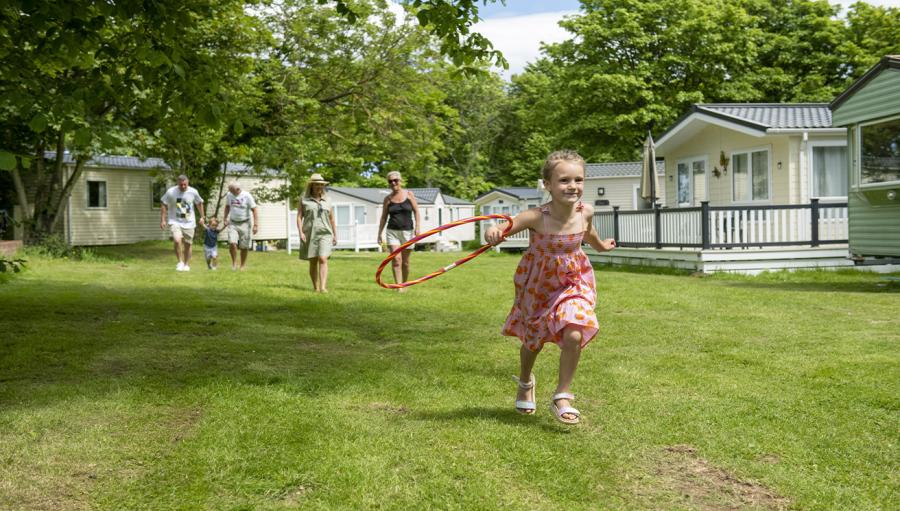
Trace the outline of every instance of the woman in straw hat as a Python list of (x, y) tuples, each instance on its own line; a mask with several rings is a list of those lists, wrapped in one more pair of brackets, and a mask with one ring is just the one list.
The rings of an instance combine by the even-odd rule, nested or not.
[(299, 258), (309, 260), (309, 273), (315, 292), (327, 293), (328, 258), (337, 242), (336, 237), (335, 215), (332, 206), (325, 193), (327, 183), (319, 173), (313, 173), (306, 184), (305, 192), (301, 198), (297, 218), (297, 225), (300, 236), (301, 243), (299, 251)]

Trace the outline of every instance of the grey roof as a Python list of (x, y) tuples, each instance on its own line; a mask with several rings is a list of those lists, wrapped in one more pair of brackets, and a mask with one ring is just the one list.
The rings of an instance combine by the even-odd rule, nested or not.
[(371, 188), (339, 187), (330, 186), (326, 189), (331, 190), (372, 203), (381, 204), (390, 191), (386, 189)]
[(693, 106), (693, 111), (709, 114), (719, 118), (762, 129), (774, 128), (779, 129), (801, 129), (832, 128), (831, 111), (827, 103), (775, 104), (760, 104), (697, 104)]
[(539, 200), (543, 198), (543, 194), (535, 188), (527, 187), (510, 187), (498, 188), (500, 187), (491, 189), (491, 190), (476, 197), (475, 201), (493, 192), (499, 192), (516, 198), (525, 200), (532, 199), (537, 199)]
[(443, 193), (444, 200), (446, 204), (451, 205), (472, 205), (472, 202), (452, 196)]
[[(157, 169), (172, 170), (161, 158), (151, 158), (143, 159), (131, 156), (111, 155), (94, 155), (84, 164), (91, 167), (133, 168), (136, 169)], [(75, 164), (75, 157), (68, 151), (63, 152), (63, 160), (64, 164)], [(45, 151), (44, 155), (45, 159), (55, 159), (55, 151)]]
[(426, 204), (434, 204), (437, 197), (441, 192), (439, 188), (410, 188), (407, 190), (412, 191), (417, 201)]
[[(170, 166), (161, 158), (141, 158), (132, 156), (112, 155), (93, 155), (84, 165), (92, 167), (131, 169), (142, 169), (147, 170), (151, 169), (172, 170)], [(261, 172), (253, 167), (237, 162), (228, 162), (227, 167), (228, 174), (267, 174), (271, 176), (277, 176), (283, 174), (276, 169), (265, 169)], [(63, 160), (66, 165), (75, 165), (75, 159), (71, 152), (65, 151)], [(55, 159), (55, 151), (44, 151), (45, 159)]]
[[(335, 187), (328, 187), (328, 189), (369, 202), (377, 204), (381, 204), (386, 196), (391, 192), (387, 189), (377, 188)], [(444, 199), (445, 204), (462, 205), (471, 204), (473, 203), (444, 194), (443, 194), (439, 188), (408, 188), (413, 193), (418, 203), (425, 205), (433, 205), (438, 195), (442, 194)]]
[[(642, 172), (642, 161), (634, 162), (620, 162), (598, 163), (589, 163), (585, 165), (586, 175), (587, 178), (607, 177), (640, 177)], [(656, 170), (658, 175), (665, 175), (665, 165), (663, 161), (656, 161)]]

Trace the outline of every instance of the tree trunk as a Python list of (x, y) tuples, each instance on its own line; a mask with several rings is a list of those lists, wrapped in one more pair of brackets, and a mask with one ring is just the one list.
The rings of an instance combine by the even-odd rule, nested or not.
[(23, 237), (26, 241), (30, 237), (32, 229), (32, 218), (25, 188), (19, 171), (21, 167), (21, 158), (16, 156), (16, 164), (12, 171), (13, 182), (22, 215)]
[(54, 233), (64, 212), (73, 188), (83, 172), (83, 167), (90, 156), (82, 155), (77, 156), (75, 167), (70, 176), (66, 177), (65, 152), (65, 132), (58, 132), (56, 139), (56, 155), (51, 171), (47, 172), (45, 164), (43, 151), (44, 147), (43, 141), (39, 142), (34, 163), (35, 179), (34, 183), (35, 191), (31, 221), (26, 227), (25, 241), (30, 244), (38, 242)]
[(224, 184), (226, 179), (227, 171), (227, 162), (223, 163), (221, 180), (220, 181), (217, 199), (215, 210), (212, 217), (218, 217)]

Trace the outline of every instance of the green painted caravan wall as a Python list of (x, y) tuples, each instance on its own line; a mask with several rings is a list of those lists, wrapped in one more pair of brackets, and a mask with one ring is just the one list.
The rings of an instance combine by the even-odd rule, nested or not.
[(900, 69), (886, 68), (857, 91), (841, 105), (832, 112), (832, 124), (836, 127), (845, 126), (879, 118), (888, 117), (900, 113)]
[(851, 254), (869, 256), (900, 257), (900, 205), (876, 207), (871, 205), (856, 192), (850, 192), (848, 199), (849, 205), (849, 242)]
[(858, 124), (896, 116), (900, 113), (900, 69), (887, 67), (856, 91), (832, 112), (833, 127), (848, 127), (850, 163), (848, 171), (849, 187), (848, 206), (850, 251), (853, 255), (876, 257), (900, 257), (900, 200), (895, 206), (885, 199), (887, 192), (892, 189), (900, 196), (900, 186), (882, 186), (860, 190), (856, 168), (858, 161), (858, 148), (856, 144), (856, 132)]

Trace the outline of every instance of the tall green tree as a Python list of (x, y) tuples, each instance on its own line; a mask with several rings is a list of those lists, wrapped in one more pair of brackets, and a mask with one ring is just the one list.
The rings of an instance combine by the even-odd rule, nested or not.
[[(659, 134), (695, 102), (787, 102), (830, 101), (883, 54), (898, 51), (897, 11), (859, 3), (851, 6), (846, 19), (837, 16), (838, 8), (822, 0), (660, 0), (651, 3), (637, 0), (583, 0), (581, 13), (560, 23), (572, 34), (572, 39), (545, 47), (543, 58), (514, 80), (510, 133), (515, 135), (505, 143), (519, 159), (508, 163), (507, 167), (532, 166), (536, 157), (526, 149), (544, 146), (548, 148), (573, 147), (593, 161), (636, 159), (648, 130)], [(529, 113), (529, 109), (541, 112), (540, 120)]]
[(443, 89), (447, 94), (446, 103), (455, 113), (450, 122), (444, 141), (445, 150), (439, 162), (446, 170), (447, 176), (442, 183), (445, 191), (460, 197), (471, 198), (491, 188), (491, 159), (500, 141), (504, 126), (502, 117), (507, 99), (507, 94), (502, 79), (494, 73), (483, 72), (458, 78), (445, 77)]
[(451, 112), (443, 103), (445, 95), (431, 77), (443, 58), (431, 47), (432, 37), (419, 27), (398, 20), (382, 3), (359, 1), (353, 6), (359, 18), (350, 26), (337, 9), (307, 0), (289, 0), (276, 5), (264, 14), (264, 19), (276, 37), (276, 43), (259, 68), (264, 93), (260, 124), (254, 134), (256, 138), (254, 159), (262, 165), (287, 169), (297, 187), (301, 186), (310, 172), (323, 172), (333, 181), (346, 184), (385, 183), (371, 178), (387, 170), (401, 170), (412, 185), (425, 182), (442, 147), (441, 138)]
[[(223, 0), (160, 0), (150, 3), (138, 0), (110, 2), (75, 0), (63, 3), (47, 1), (5, 2), (0, 9), (0, 127), (3, 148), (0, 164), (12, 170), (19, 201), (25, 214), (25, 238), (31, 242), (53, 232), (59, 223), (65, 203), (89, 156), (123, 144), (114, 135), (124, 134), (136, 124), (164, 118), (169, 111), (194, 111), (213, 119), (222, 102), (216, 86), (220, 72), (233, 56), (243, 54), (249, 18), (244, 12), (244, 2)], [(69, 149), (75, 162), (74, 172), (65, 172), (63, 154)], [(49, 161), (44, 158), (47, 150), (54, 152)]]

